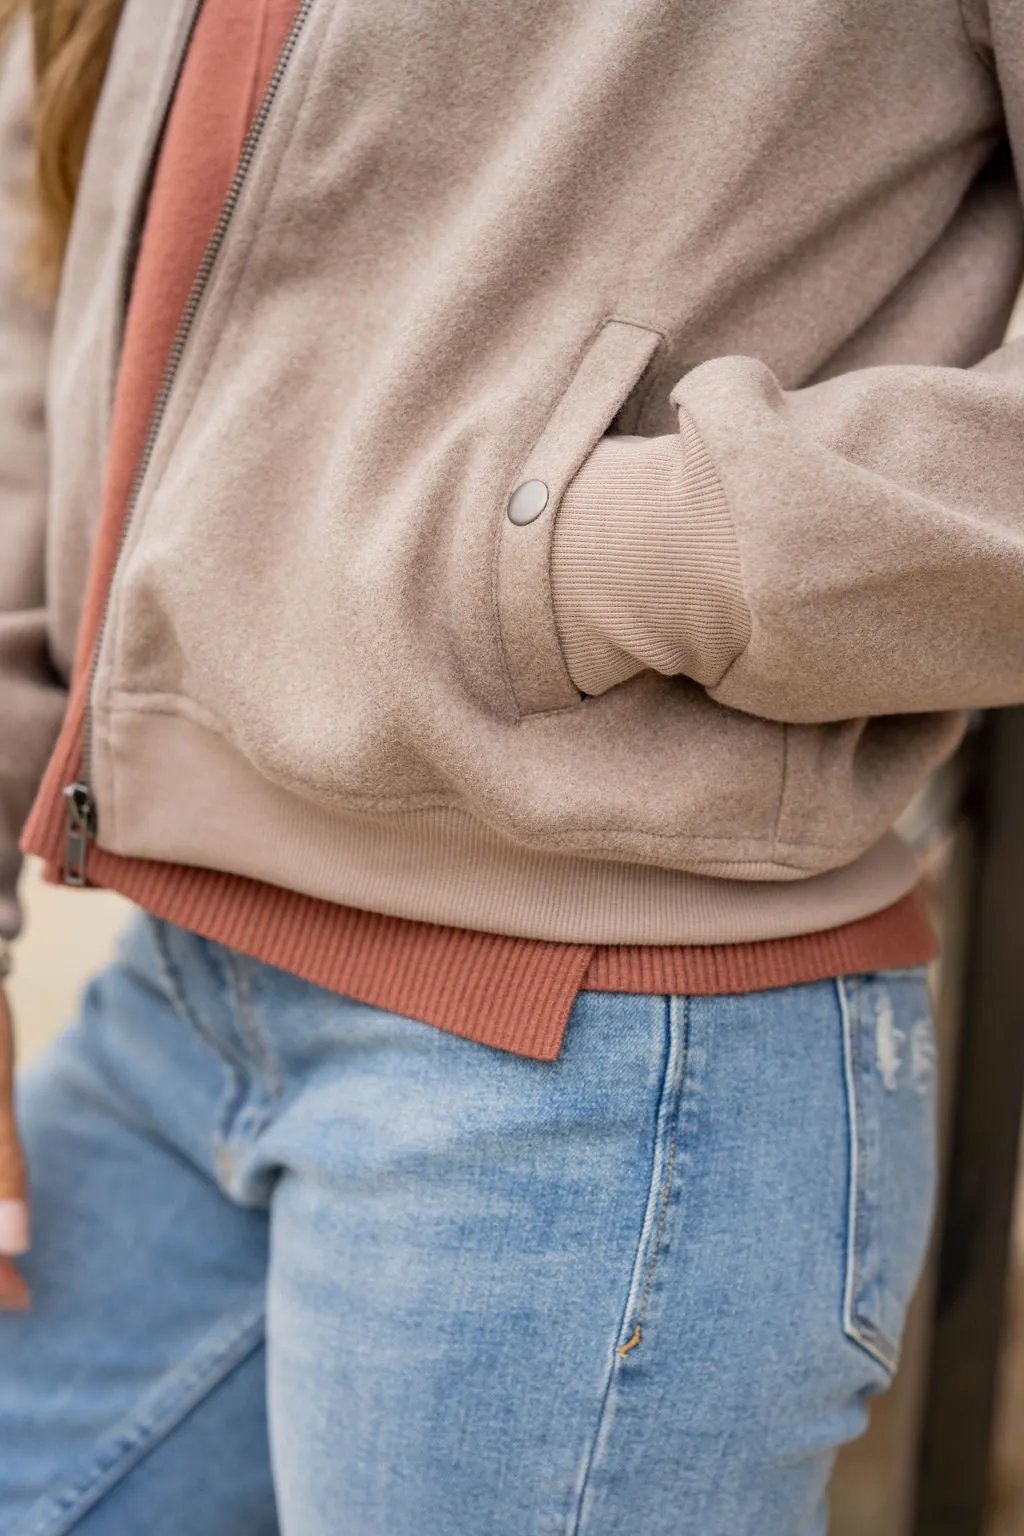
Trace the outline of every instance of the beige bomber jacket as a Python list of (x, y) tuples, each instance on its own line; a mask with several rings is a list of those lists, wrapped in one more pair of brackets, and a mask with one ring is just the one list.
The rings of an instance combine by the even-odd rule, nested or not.
[[(999, 344), (1022, 273), (1022, 214), (1010, 150), (1024, 146), (1024, 12), (1011, 0), (720, 0), (544, 0), (544, 4), (304, 0), (174, 363), (108, 598), (90, 693), (83, 767), (101, 846), (115, 853), (221, 869), (399, 916), (577, 942), (714, 942), (808, 931), (877, 911), (914, 883), (914, 861), (889, 829), (915, 790), (958, 741), (963, 709), (1024, 699), (1024, 350)], [(0, 934), (17, 930), (15, 841), (59, 725), (101, 492), (113, 378), (147, 179), (195, 0), (128, 0), (88, 153), (62, 289), (52, 326), (31, 313), (13, 284), (28, 58), (12, 50), (0, 90)]]

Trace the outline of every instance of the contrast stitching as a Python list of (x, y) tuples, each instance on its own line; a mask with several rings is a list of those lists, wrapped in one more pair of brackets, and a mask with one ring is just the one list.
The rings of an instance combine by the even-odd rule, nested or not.
[[(679, 1106), (685, 1079), (688, 1050), (689, 999), (665, 997), (665, 1055), (656, 1113), (648, 1196), (633, 1266), (630, 1286), (617, 1335), (623, 1341), (612, 1351), (593, 1435), (586, 1456), (567, 1536), (580, 1536), (584, 1507), (603, 1434), (610, 1422), (612, 1392), (617, 1371), (624, 1368), (622, 1363), (641, 1342), (641, 1331), (653, 1287), (656, 1261), (661, 1248), (675, 1167), (678, 1136)], [(633, 1328), (628, 1339), (623, 1339), (632, 1316)]]
[(623, 1359), (641, 1342), (643, 1325), (646, 1317), (654, 1280), (657, 1260), (660, 1253), (674, 1174), (678, 1136), (678, 1120), (673, 1118), (672, 1127), (665, 1165), (664, 1179), (653, 1238), (642, 1292), (636, 1313), (634, 1330), (628, 1341), (617, 1349), (616, 1354)]
[(264, 1335), (264, 1302), (262, 1296), (238, 1318), (215, 1326), (181, 1365), (159, 1381), (123, 1421), (101, 1441), (96, 1459), (89, 1473), (57, 1494), (47, 1495), (8, 1536), (65, 1536), (93, 1506), (142, 1460), (153, 1446), (168, 1435), (204, 1397), (262, 1344)]

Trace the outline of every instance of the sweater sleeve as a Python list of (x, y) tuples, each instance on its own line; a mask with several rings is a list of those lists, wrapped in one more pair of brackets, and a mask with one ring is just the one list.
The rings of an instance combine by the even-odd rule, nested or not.
[[(552, 562), (555, 615), (570, 676), (582, 693), (597, 694), (644, 669), (689, 676), (725, 706), (784, 723), (820, 723), (866, 716), (997, 706), (1024, 701), (1024, 341), (1017, 340), (970, 369), (891, 365), (858, 370), (803, 388), (784, 390), (766, 365), (749, 357), (723, 357), (697, 366), (671, 393), (680, 431), (664, 438), (604, 437), (565, 493), (556, 521)], [(1006, 0), (1006, 19), (992, 45), (1018, 165), (1024, 164), (1024, 13)]]
[(19, 279), (19, 253), (26, 234), (25, 196), (30, 160), (28, 113), (31, 89), (31, 56), (27, 29), (20, 28), (0, 58), (0, 937), (13, 938), (21, 924), (16, 889), (20, 860), (16, 841), (59, 727), (65, 696), (49, 662), (44, 589), (44, 555), (46, 464), (44, 385), (50, 319), (24, 298)]

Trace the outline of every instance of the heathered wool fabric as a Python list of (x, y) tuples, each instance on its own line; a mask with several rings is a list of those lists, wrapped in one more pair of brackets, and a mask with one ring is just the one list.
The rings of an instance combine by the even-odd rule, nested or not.
[[(574, 997), (580, 987), (625, 992), (740, 992), (810, 980), (845, 969), (863, 971), (926, 959), (934, 943), (917, 901), (910, 896), (882, 916), (835, 930), (748, 945), (618, 948), (557, 945), (377, 916), (334, 903), (313, 903), (275, 886), (240, 888), (205, 870), (158, 865), (147, 874), (110, 855), (114, 886), (144, 896), (166, 916), (211, 938), (231, 935), (236, 948), (376, 1005), (395, 1009), (490, 1044), (545, 1057), (556, 1055)], [(295, 0), (204, 0), (175, 96), (148, 205), (121, 355), (99, 538), (116, 548), (145, 432), (181, 312), (236, 166), (249, 125), (296, 10)], [(91, 878), (97, 884), (101, 874), (94, 857)]]
[[(917, 786), (958, 740), (961, 708), (1024, 694), (1021, 377), (1014, 348), (975, 368), (1000, 337), (1021, 270), (1020, 204), (1005, 150), (1021, 109), (1021, 25), (1008, 5), (976, 15), (968, 38), (956, 0), (869, 1), (837, 22), (833, 6), (736, 1), (708, 10), (565, 0), (540, 7), (338, 7), (312, 0), (178, 368), (113, 583), (107, 623), (81, 626), (80, 657), (100, 648), (87, 721), (80, 681), (25, 843), (60, 858), (59, 794), (88, 746), (103, 855), (192, 864), (399, 917), (581, 944), (717, 943), (790, 936), (876, 913), (911, 887), (916, 873), (887, 830)], [(156, 7), (128, 0), (87, 163), (54, 340), (51, 539), (94, 521), (125, 270), (153, 148), (191, 19), (187, 0)], [(523, 527), (503, 515), (508, 496), (528, 478), (548, 485), (545, 510)], [(636, 530), (610, 606), (600, 595), (622, 528)]]

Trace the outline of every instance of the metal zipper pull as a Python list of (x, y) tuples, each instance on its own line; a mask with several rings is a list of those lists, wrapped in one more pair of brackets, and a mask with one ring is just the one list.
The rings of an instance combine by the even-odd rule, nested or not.
[(97, 809), (95, 799), (89, 786), (83, 782), (77, 781), (66, 788), (63, 793), (66, 817), (66, 838), (63, 876), (65, 885), (82, 888), (87, 884), (86, 863), (89, 844), (95, 837), (97, 829)]

